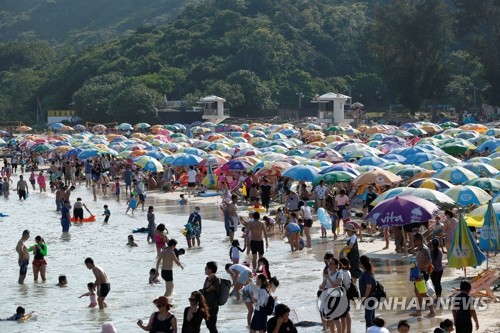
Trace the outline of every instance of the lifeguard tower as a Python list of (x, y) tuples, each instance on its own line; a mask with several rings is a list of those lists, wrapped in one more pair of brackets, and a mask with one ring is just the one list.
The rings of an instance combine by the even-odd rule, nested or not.
[(202, 119), (215, 123), (223, 122), (226, 118), (229, 118), (229, 110), (225, 110), (224, 107), (225, 99), (214, 95), (210, 96), (207, 96), (200, 99), (198, 103), (202, 105), (203, 112)]
[(351, 98), (351, 97), (342, 94), (330, 92), (320, 96), (316, 96), (311, 102), (314, 103), (318, 103), (318, 114), (317, 121), (318, 123), (333, 124), (339, 124), (348, 123), (352, 121), (352, 119), (344, 119), (344, 107), (347, 100)]

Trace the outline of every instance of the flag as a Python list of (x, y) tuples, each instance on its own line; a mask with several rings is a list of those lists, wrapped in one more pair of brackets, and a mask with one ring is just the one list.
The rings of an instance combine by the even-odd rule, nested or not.
[(484, 216), (484, 222), (480, 233), (479, 248), (485, 251), (500, 251), (500, 243), (499, 222), (497, 219), (495, 211), (493, 207), (492, 200), (490, 200), (488, 204), (487, 210)]
[(455, 230), (451, 248), (448, 254), (448, 267), (460, 269), (460, 268), (480, 266), (486, 259), (485, 255), (479, 248), (475, 241), (473, 236), (468, 227), (465, 221), (463, 214), (460, 214), (458, 224)]

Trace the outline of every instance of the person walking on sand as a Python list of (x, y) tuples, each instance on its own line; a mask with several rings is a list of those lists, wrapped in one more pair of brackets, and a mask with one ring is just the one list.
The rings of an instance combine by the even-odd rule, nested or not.
[(174, 286), (173, 279), (173, 263), (175, 262), (181, 269), (185, 269), (177, 258), (174, 251), (178, 242), (174, 239), (170, 239), (167, 244), (167, 248), (163, 249), (159, 254), (156, 266), (156, 270), (159, 271), (160, 263), (162, 263), (161, 277), (165, 280), (166, 284), (166, 289), (165, 296), (170, 297), (173, 291)]
[(21, 238), (18, 242), (16, 248), (18, 255), (18, 262), (20, 269), (18, 281), (19, 284), (24, 284), (24, 280), (25, 280), (29, 263), (29, 258), (30, 258), (28, 250), (26, 243), (30, 236), (30, 232), (28, 230), (24, 230)]
[(269, 246), (268, 239), (265, 223), (259, 221), (260, 217), (259, 212), (254, 212), (253, 215), (254, 221), (247, 226), (251, 234), (250, 243), (250, 247), (252, 254), (252, 266), (255, 271), (257, 268), (257, 253), (260, 259), (264, 254), (264, 245), (263, 236), (264, 234), (266, 245), (266, 250)]
[(100, 309), (108, 308), (106, 302), (105, 304), (105, 299), (110, 291), (110, 283), (108, 278), (104, 270), (100, 267), (95, 265), (93, 259), (89, 257), (87, 257), (84, 262), (87, 268), (92, 271), (96, 279), (93, 287), (97, 289), (97, 297), (98, 295), (97, 301)]
[(422, 235), (418, 233), (413, 236), (414, 244), (417, 249), (415, 265), (419, 268), (420, 272), (420, 277), (414, 283), (414, 292), (417, 299), (418, 303), (416, 311), (410, 314), (410, 316), (418, 317), (422, 316), (422, 304), (425, 298), (426, 303), (428, 303), (430, 313), (426, 317), (431, 318), (436, 316), (432, 302), (433, 301), (427, 302), (431, 299), (427, 294), (426, 290), (422, 291), (417, 289), (417, 284), (420, 280), (424, 280), (424, 283), (428, 281), (430, 276), (429, 270), (432, 265), (431, 253), (428, 247), (424, 244)]

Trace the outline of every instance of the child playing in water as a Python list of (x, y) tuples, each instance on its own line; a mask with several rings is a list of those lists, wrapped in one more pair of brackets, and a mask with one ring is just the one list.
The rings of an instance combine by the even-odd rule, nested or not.
[(126, 215), (130, 209), (132, 210), (131, 213), (134, 214), (134, 210), (136, 209), (137, 205), (137, 200), (134, 195), (135, 194), (130, 194), (129, 201), (128, 199), (127, 204), (128, 208), (127, 206)]
[(245, 246), (242, 250), (240, 247), (239, 241), (237, 240), (233, 240), (232, 245), (229, 252), (230, 259), (232, 260), (233, 264), (239, 264), (240, 254), (239, 252), (244, 252), (245, 250)]
[(149, 284), (153, 285), (154, 284), (160, 284), (161, 282), (159, 278), (159, 274), (155, 268), (152, 268), (149, 273)]
[(104, 212), (103, 216), (105, 216), (104, 222), (107, 223), (109, 220), (111, 213), (109, 209), (108, 210), (108, 205), (104, 205), (103, 208), (104, 208)]
[(67, 281), (67, 277), (64, 275), (60, 275), (58, 278), (58, 284), (55, 285), (61, 287), (66, 287), (68, 282)]
[(275, 220), (279, 227), (280, 234), (281, 233), (283, 233), (284, 229), (284, 227), (285, 223), (286, 225), (287, 219), (282, 209), (283, 208), (278, 208), (277, 211)]
[(88, 290), (88, 292), (81, 295), (81, 296), (78, 297), (81, 298), (84, 296), (89, 296), (90, 298), (90, 304), (87, 306), (93, 308), (97, 306), (97, 296), (94, 290), (94, 283), (91, 282), (87, 284)]
[(179, 206), (180, 205), (185, 205), (189, 202), (188, 201), (184, 196), (184, 194), (180, 194)]
[(128, 243), (126, 244), (127, 246), (136, 247), (138, 246), (134, 239), (134, 236), (132, 235), (128, 235)]

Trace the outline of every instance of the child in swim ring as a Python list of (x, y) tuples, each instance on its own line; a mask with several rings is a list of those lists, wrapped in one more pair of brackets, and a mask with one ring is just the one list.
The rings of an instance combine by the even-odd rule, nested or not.
[(84, 296), (89, 296), (90, 298), (90, 304), (87, 306), (93, 308), (97, 306), (97, 296), (94, 290), (94, 283), (91, 282), (87, 284), (88, 292), (81, 295), (81, 296), (78, 297), (81, 298)]

